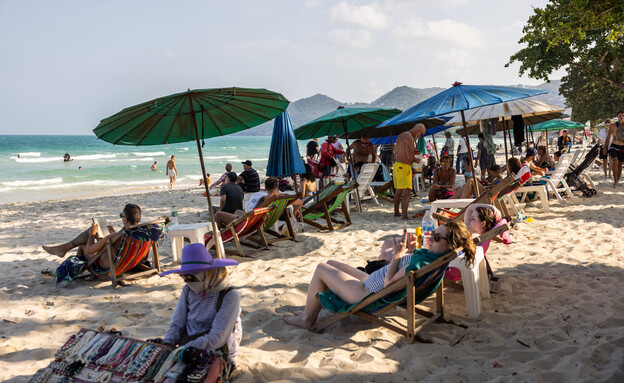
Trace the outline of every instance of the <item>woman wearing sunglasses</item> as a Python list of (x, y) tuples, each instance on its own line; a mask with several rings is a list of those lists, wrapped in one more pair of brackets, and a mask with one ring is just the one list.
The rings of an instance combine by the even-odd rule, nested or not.
[(168, 331), (163, 339), (151, 339), (150, 341), (168, 344), (179, 347), (193, 347), (200, 350), (214, 351), (219, 350), (225, 354), (228, 364), (229, 372), (235, 368), (235, 360), (242, 335), (240, 299), (240, 293), (230, 286), (227, 267), (237, 265), (238, 261), (231, 259), (213, 259), (203, 244), (192, 244), (185, 247), (182, 252), (181, 267), (159, 274), (162, 276), (173, 273), (179, 274), (186, 284), (183, 289), (172, 317), (172, 321)]
[(433, 180), (433, 184), (429, 192), (429, 202), (432, 202), (438, 199), (449, 199), (453, 194), (452, 190), (453, 190), (455, 183), (456, 171), (452, 168), (451, 163), (452, 162), (451, 157), (447, 155), (443, 155), (440, 159), (441, 167), (434, 169)]
[(284, 322), (306, 329), (312, 327), (315, 323), (322, 307), (317, 294), (324, 291), (331, 290), (344, 302), (350, 304), (357, 303), (368, 295), (379, 291), (405, 276), (407, 267), (420, 268), (434, 261), (452, 249), (463, 247), (467, 263), (474, 263), (475, 248), (470, 232), (464, 223), (451, 222), (438, 228), (434, 231), (430, 249), (416, 249), (411, 253), (407, 253), (408, 234), (405, 233), (402, 240), (389, 264), (375, 271), (370, 275), (365, 272), (345, 264), (335, 261), (318, 264), (309, 286), (304, 310), (292, 316), (283, 316)]

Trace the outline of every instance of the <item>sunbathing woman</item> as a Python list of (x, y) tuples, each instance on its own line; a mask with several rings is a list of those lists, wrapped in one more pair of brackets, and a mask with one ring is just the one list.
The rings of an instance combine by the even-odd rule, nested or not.
[(345, 264), (334, 261), (319, 264), (310, 282), (304, 311), (297, 313), (293, 316), (283, 316), (284, 322), (306, 329), (312, 327), (315, 323), (322, 307), (317, 294), (324, 291), (331, 290), (344, 302), (350, 304), (357, 303), (368, 295), (379, 291), (404, 277), (408, 266), (415, 263), (424, 266), (434, 261), (451, 249), (463, 247), (467, 261), (470, 265), (474, 261), (475, 247), (468, 229), (464, 224), (452, 222), (439, 227), (435, 230), (430, 249), (419, 249), (406, 256), (408, 238), (406, 234), (398, 247), (390, 264), (369, 274)]

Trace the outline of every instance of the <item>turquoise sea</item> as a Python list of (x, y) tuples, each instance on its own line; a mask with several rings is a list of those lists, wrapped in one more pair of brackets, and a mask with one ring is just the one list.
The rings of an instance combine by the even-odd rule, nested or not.
[[(0, 203), (97, 196), (128, 192), (165, 190), (169, 180), (164, 171), (167, 160), (175, 154), (179, 176), (174, 188), (197, 186), (201, 175), (197, 145), (193, 142), (154, 146), (125, 146), (113, 145), (98, 139), (94, 136), (52, 136), (0, 135), (0, 165), (4, 171), (0, 183)], [(265, 174), (271, 137), (229, 136), (205, 140), (203, 151), (207, 172), (218, 177), (223, 173), (225, 164), (231, 162), (236, 173), (243, 171), (241, 161), (250, 160), (261, 175)], [(63, 156), (67, 151), (74, 161), (64, 163)], [(149, 168), (157, 160), (158, 172), (152, 172)], [(301, 141), (299, 145), (301, 153), (305, 154), (305, 141)]]

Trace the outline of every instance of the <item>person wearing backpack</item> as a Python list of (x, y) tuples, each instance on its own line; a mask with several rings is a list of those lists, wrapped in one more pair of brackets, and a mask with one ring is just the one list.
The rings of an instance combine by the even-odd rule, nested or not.
[(202, 351), (210, 351), (222, 357), (226, 362), (221, 371), (221, 375), (227, 377), (236, 366), (236, 358), (242, 334), (240, 299), (240, 293), (230, 286), (226, 267), (237, 265), (238, 261), (231, 259), (213, 259), (203, 244), (197, 243), (185, 246), (182, 252), (181, 267), (177, 269), (167, 271), (160, 274), (162, 276), (173, 273), (178, 274), (186, 283), (183, 289), (172, 317), (171, 325), (164, 338), (150, 340), (176, 347), (178, 352), (187, 353), (186, 349), (194, 349)]

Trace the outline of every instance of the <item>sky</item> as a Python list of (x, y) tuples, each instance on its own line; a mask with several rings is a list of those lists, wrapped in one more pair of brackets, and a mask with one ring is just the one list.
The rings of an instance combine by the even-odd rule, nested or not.
[[(90, 134), (100, 121), (128, 106), (188, 89), (231, 87), (264, 88), (281, 93), (292, 102), (321, 93), (343, 102), (371, 102), (398, 86), (448, 88), (452, 83), (509, 85), (542, 83), (518, 74), (518, 64), (505, 68), (510, 56), (521, 48), (522, 29), (535, 7), (544, 7), (546, 0), (379, 0), (375, 1), (281, 0), (174, 1), (146, 0), (123, 1), (67, 0), (0, 0), (0, 134)], [(551, 79), (561, 78), (556, 72)]]

